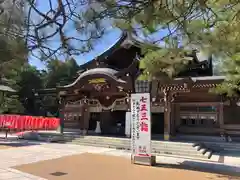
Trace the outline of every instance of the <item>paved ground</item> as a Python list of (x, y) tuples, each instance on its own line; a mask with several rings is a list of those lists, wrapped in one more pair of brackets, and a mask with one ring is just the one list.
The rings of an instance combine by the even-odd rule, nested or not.
[(9, 146), (1, 145), (0, 146), (0, 151), (2, 149), (6, 149), (11, 148)]
[(50, 180), (67, 179), (76, 180), (82, 179), (91, 180), (112, 180), (114, 176), (114, 180), (137, 180), (144, 179), (155, 180), (159, 180), (159, 178), (169, 180), (178, 180), (180, 175), (182, 180), (193, 180), (191, 179), (200, 180), (210, 179), (219, 180), (228, 179), (228, 175), (223, 175), (203, 172), (188, 170), (179, 169), (175, 167), (169, 168), (158, 166), (160, 167), (153, 167), (139, 166), (131, 164), (128, 158), (105, 155), (84, 153), (82, 154), (69, 156), (52, 160), (42, 161), (37, 163), (19, 166), (14, 168), (19, 170), (33, 174), (44, 178)]
[[(45, 180), (37, 176), (45, 177), (45, 179), (53, 180), (57, 179), (62, 180), (75, 179), (69, 176), (71, 175), (78, 176), (77, 180), (81, 177), (81, 179), (92, 180), (98, 179), (101, 180), (101, 176), (104, 180), (121, 178), (128, 179), (141, 179), (146, 178), (150, 180), (154, 180), (161, 177), (164, 179), (168, 180), (180, 179), (188, 180), (189, 179), (203, 180), (208, 179), (224, 180), (230, 179), (229, 175), (235, 176), (240, 175), (240, 159), (232, 157), (225, 157), (225, 164), (213, 163), (201, 161), (195, 161), (181, 158), (165, 157), (157, 157), (158, 167), (145, 167), (133, 165), (130, 164), (130, 154), (125, 151), (112, 149), (62, 144), (49, 144), (45, 143), (39, 144), (29, 143), (23, 142), (25, 146), (16, 148), (13, 146), (12, 148), (0, 150), (1, 155), (0, 166), (0, 180)], [(68, 174), (61, 176), (53, 176), (48, 174), (58, 171), (67, 171)], [(106, 169), (110, 169), (110, 178), (106, 178), (105, 175)], [(17, 169), (34, 174), (32, 175), (16, 170)], [(88, 171), (94, 167), (94, 173)], [(48, 172), (45, 168), (43, 172), (43, 167), (48, 167)], [(237, 179), (237, 177), (231, 177), (231, 180)], [(86, 155), (82, 153), (92, 153)], [(209, 172), (213, 172), (217, 174), (207, 173)], [(86, 177), (87, 173), (90, 177)], [(108, 155), (110, 155), (116, 156), (114, 157)]]

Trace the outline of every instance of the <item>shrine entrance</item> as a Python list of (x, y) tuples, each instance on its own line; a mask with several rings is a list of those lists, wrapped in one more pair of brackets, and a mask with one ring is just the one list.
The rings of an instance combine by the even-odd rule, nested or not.
[(152, 130), (151, 128), (152, 134), (164, 134), (164, 113), (152, 113)]
[(125, 129), (125, 119), (126, 113), (125, 111), (121, 111), (118, 110), (114, 111), (107, 111), (94, 113), (90, 113), (89, 126), (89, 133), (96, 133), (97, 123), (100, 122), (100, 126), (101, 134), (106, 135), (112, 135), (116, 136), (120, 135), (120, 136), (124, 135)]
[[(125, 131), (125, 119), (126, 113), (130, 107), (129, 106), (129, 98), (132, 88), (132, 84), (129, 78), (122, 79), (116, 75), (118, 75), (118, 71), (108, 68), (95, 68), (86, 71), (79, 75), (79, 77), (72, 84), (62, 87), (62, 91), (68, 104), (75, 99), (80, 102), (76, 106), (80, 107), (80, 104), (84, 104), (86, 107), (82, 114), (80, 119), (84, 119), (85, 124), (80, 124), (80, 129), (86, 131), (89, 133), (93, 133), (107, 135), (124, 135)], [(79, 107), (76, 111), (80, 111)], [(89, 116), (86, 115), (88, 112)]]
[(92, 131), (93, 133), (96, 129), (97, 125), (97, 121), (101, 120), (100, 119), (100, 112), (96, 112), (94, 113), (90, 113), (89, 125), (89, 129), (87, 129), (91, 132)]
[(118, 110), (119, 111), (114, 111), (112, 112), (113, 118), (115, 121), (115, 132), (113, 132), (117, 135), (125, 135), (125, 123), (126, 115), (126, 111), (122, 111)]

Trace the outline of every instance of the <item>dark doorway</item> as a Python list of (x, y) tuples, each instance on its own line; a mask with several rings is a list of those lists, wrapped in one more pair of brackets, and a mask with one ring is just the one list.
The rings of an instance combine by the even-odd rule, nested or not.
[(117, 123), (115, 124), (120, 123), (125, 126), (125, 121), (126, 111), (113, 111), (112, 114), (112, 119)]
[(164, 113), (152, 113), (152, 127), (151, 131), (152, 129), (152, 134), (164, 134)]
[[(107, 135), (124, 135), (125, 131), (125, 121), (126, 111), (111, 111), (113, 112), (108, 111), (108, 112), (91, 113), (90, 116), (89, 125), (89, 129), (90, 131), (94, 131), (96, 128), (97, 121), (99, 121), (103, 122), (104, 119), (104, 125), (104, 127), (102, 123), (101, 126), (102, 134)], [(100, 115), (102, 115), (102, 113), (110, 113), (110, 115), (108, 116), (104, 116), (104, 118)], [(101, 119), (102, 117), (103, 119)]]
[(90, 113), (89, 125), (89, 129), (87, 130), (94, 131), (96, 128), (97, 121), (100, 121), (100, 113), (97, 113), (93, 112), (95, 113)]
[(115, 125), (114, 129), (115, 129), (113, 133), (117, 135), (124, 135), (125, 131), (125, 125), (126, 111), (113, 111), (112, 114), (112, 120), (114, 123), (114, 127)]

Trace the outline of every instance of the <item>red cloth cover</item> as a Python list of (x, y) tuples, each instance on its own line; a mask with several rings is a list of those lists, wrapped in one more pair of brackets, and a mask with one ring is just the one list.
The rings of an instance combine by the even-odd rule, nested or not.
[(2, 115), (4, 114), (0, 115), (0, 128), (6, 127), (10, 129), (15, 129), (19, 131), (24, 130), (55, 130), (59, 127), (60, 123), (60, 119), (59, 118), (45, 117), (26, 116), (14, 115)]

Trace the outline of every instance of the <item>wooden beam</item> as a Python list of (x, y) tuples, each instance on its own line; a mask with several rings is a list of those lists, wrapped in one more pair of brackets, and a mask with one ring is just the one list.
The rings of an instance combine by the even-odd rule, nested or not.
[[(197, 102), (197, 105), (200, 106), (216, 106), (220, 104), (220, 102)], [(174, 102), (174, 104), (178, 104), (184, 106), (191, 106), (196, 105), (196, 102)]]
[(219, 105), (219, 124), (221, 131), (222, 129), (221, 133), (224, 133), (224, 108), (223, 110), (224, 106), (223, 102), (222, 101)]
[(171, 100), (169, 91), (165, 91), (164, 94), (164, 140), (168, 141), (169, 139), (170, 141), (170, 125), (171, 127), (170, 121), (171, 115), (170, 117), (171, 113)]

